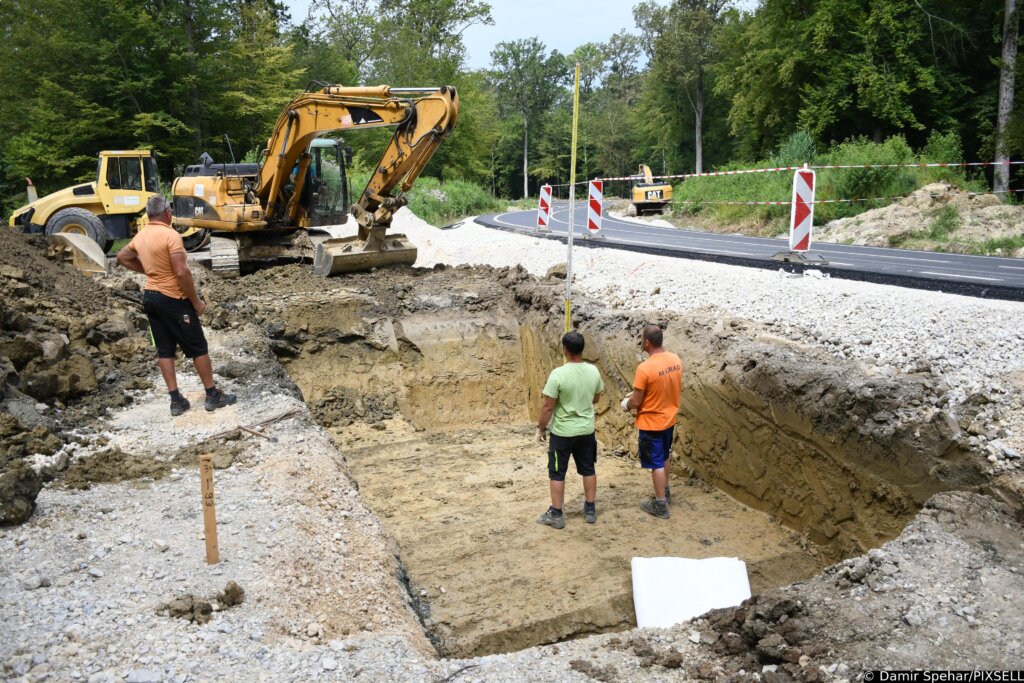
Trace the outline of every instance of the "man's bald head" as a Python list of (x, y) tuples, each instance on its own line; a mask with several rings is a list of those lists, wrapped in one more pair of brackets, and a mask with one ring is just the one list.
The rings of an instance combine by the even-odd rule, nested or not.
[(652, 348), (659, 349), (663, 346), (663, 331), (658, 325), (648, 324), (642, 330), (643, 340), (649, 343)]

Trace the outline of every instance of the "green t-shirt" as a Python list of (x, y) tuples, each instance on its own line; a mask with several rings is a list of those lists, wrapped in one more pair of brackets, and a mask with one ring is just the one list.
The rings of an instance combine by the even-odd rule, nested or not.
[(549, 426), (551, 433), (559, 436), (568, 437), (590, 434), (595, 431), (595, 412), (593, 402), (594, 396), (604, 392), (603, 382), (596, 367), (588, 363), (567, 363), (553, 370), (549, 376), (542, 392), (544, 396), (554, 398), (556, 402), (551, 422)]

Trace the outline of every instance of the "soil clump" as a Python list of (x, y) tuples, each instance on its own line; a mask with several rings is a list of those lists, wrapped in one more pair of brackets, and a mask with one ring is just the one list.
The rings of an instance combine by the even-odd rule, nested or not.
[(158, 614), (164, 614), (168, 616), (183, 619), (191, 623), (204, 624), (209, 622), (214, 611), (219, 611), (239, 605), (244, 601), (245, 593), (244, 589), (234, 581), (229, 581), (223, 591), (208, 599), (190, 594), (179, 595), (166, 603), (159, 605), (156, 610)]

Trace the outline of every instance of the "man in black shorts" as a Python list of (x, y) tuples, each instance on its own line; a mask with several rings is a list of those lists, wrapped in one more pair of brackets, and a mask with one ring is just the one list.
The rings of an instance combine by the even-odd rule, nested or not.
[(170, 204), (161, 196), (154, 194), (147, 203), (148, 225), (137, 234), (131, 242), (119, 251), (117, 259), (120, 264), (134, 271), (146, 274), (144, 308), (149, 320), (152, 339), (156, 348), (160, 370), (170, 395), (172, 416), (179, 416), (190, 408), (190, 402), (178, 391), (175, 367), (175, 356), (179, 345), (186, 357), (191, 358), (206, 390), (205, 408), (209, 412), (236, 402), (235, 395), (223, 392), (215, 385), (207, 343), (199, 318), (207, 306), (197, 294), (181, 236), (171, 227), (172, 215)]
[(548, 463), (551, 504), (548, 510), (538, 518), (539, 523), (558, 529), (565, 528), (563, 509), (565, 478), (570, 456), (575, 462), (577, 473), (583, 477), (585, 502), (583, 511), (586, 523), (596, 523), (596, 469), (597, 446), (595, 435), (595, 406), (604, 390), (603, 382), (596, 367), (583, 361), (584, 339), (579, 332), (569, 332), (562, 338), (562, 351), (567, 363), (552, 371), (542, 391), (544, 398), (536, 430), (537, 441), (544, 443), (549, 422), (551, 431), (548, 452)]

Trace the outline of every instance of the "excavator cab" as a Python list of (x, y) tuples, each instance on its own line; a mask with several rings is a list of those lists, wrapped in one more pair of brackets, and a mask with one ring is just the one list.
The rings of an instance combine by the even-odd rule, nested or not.
[[(343, 146), (340, 141), (328, 138), (318, 138), (311, 143), (309, 152), (312, 157), (307, 172), (307, 178), (303, 186), (303, 203), (307, 210), (308, 227), (343, 224), (347, 221), (350, 202), (350, 196), (347, 169), (352, 163), (352, 147)], [(298, 164), (292, 173), (298, 170)]]

